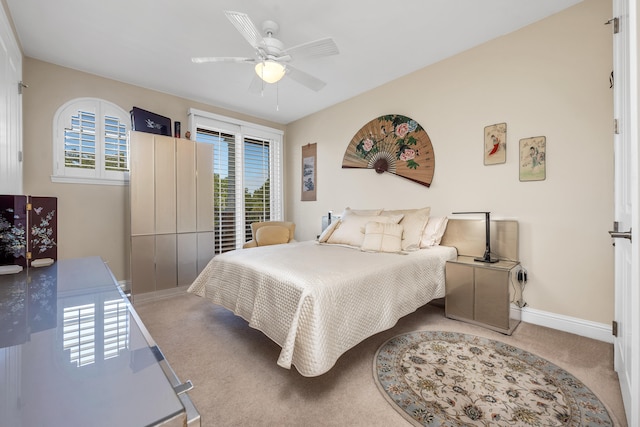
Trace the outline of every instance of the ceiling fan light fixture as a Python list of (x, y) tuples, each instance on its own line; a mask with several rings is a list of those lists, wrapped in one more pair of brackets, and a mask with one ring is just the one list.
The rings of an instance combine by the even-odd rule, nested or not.
[(256, 74), (263, 80), (268, 83), (276, 83), (284, 77), (285, 73), (285, 66), (275, 61), (271, 60), (268, 60), (257, 63), (255, 67)]

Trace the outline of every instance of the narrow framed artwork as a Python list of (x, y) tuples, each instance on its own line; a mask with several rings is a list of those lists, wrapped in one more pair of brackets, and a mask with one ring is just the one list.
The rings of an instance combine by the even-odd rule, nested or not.
[(301, 201), (316, 201), (317, 165), (317, 144), (313, 143), (302, 147), (302, 182)]
[(507, 123), (500, 123), (484, 127), (484, 164), (489, 165), (505, 163), (506, 161), (506, 143)]
[(535, 137), (526, 138), (519, 140), (519, 177), (520, 181), (538, 181), (546, 179), (546, 136)]

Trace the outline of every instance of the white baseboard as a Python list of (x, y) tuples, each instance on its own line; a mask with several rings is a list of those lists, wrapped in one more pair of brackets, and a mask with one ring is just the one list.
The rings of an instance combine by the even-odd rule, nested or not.
[(562, 331), (609, 343), (613, 343), (613, 338), (611, 325), (604, 324), (552, 313), (539, 310), (527, 307), (521, 308), (511, 305), (512, 312), (517, 319), (519, 310), (521, 317), (521, 321)]

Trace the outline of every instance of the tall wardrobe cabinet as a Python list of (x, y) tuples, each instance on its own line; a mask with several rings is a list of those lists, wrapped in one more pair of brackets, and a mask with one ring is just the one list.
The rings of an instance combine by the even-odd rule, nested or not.
[(131, 291), (134, 296), (151, 292), (167, 290), (192, 283), (213, 256), (213, 146), (209, 144), (147, 133), (131, 131), (129, 135), (130, 151), (131, 269)]

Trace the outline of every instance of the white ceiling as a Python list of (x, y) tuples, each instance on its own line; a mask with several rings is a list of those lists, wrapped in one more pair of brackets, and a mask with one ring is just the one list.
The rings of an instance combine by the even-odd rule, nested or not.
[[(284, 124), (306, 116), (460, 52), (525, 26), (578, 3), (583, 0), (396, 0), (392, 2), (375, 0), (40, 0), (6, 0), (25, 55), (37, 59)], [(329, 36), (333, 37), (340, 51), (339, 55), (316, 59), (301, 59), (291, 64), (328, 83), (322, 90), (315, 92), (286, 77), (276, 85), (268, 85), (262, 95), (248, 92), (248, 87), (254, 74), (252, 63), (221, 63), (193, 64), (189, 58), (196, 56), (254, 56), (253, 49), (224, 15), (224, 9), (247, 13), (260, 30), (264, 20), (275, 20), (280, 26), (278, 38), (288, 47)]]

